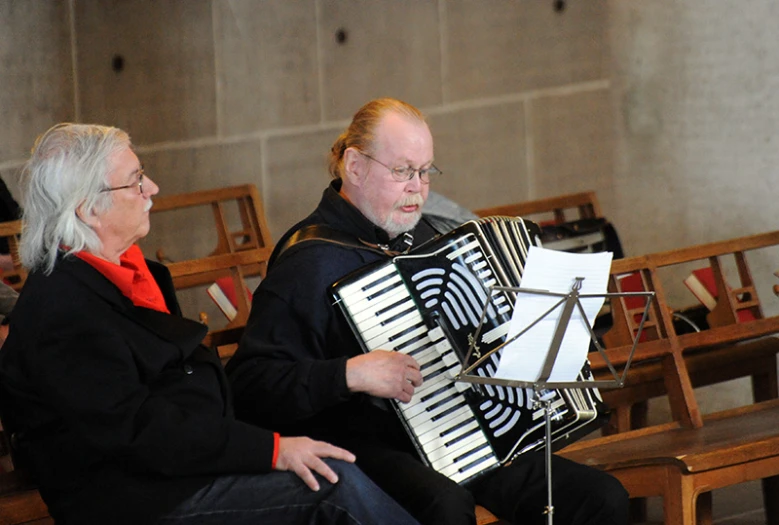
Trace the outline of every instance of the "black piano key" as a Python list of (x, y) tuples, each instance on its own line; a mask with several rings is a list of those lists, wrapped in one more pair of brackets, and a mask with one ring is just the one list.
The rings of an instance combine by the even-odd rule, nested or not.
[[(468, 457), (469, 456), (473, 455), (486, 448), (490, 445), (486, 442), (485, 442), (475, 448), (471, 449), (467, 451), (461, 455), (454, 458), (451, 462), (456, 463)], [(460, 470), (461, 473), (465, 469), (469, 468), (469, 465), (464, 465)]]
[(478, 426), (458, 436), (451, 440), (444, 443), (444, 447), (449, 447), (463, 440), (468, 438), (473, 435), (478, 433), (479, 435), (482, 431)]
[(390, 272), (380, 278), (376, 279), (369, 283), (361, 287), (361, 291), (366, 292), (370, 290), (370, 289), (380, 285), (385, 282), (397, 276), (397, 273), (393, 272)]
[[(403, 337), (407, 334), (416, 330), (423, 325), (423, 322), (419, 322), (405, 329), (390, 335), (387, 338), (388, 341), (394, 341)], [(407, 340), (398, 344), (398, 345), (393, 348), (396, 350), (400, 350), (427, 336), (426, 332), (422, 332), (422, 333)]]
[(380, 323), (383, 326), (389, 324), (406, 316), (417, 311), (415, 306), (411, 303), (408, 308), (402, 311), (391, 317), (384, 320)]
[(443, 431), (438, 434), (442, 438), (456, 431), (460, 428), (471, 423), (473, 419), (466, 419), (457, 424), (447, 428)]
[(419, 401), (421, 402), (425, 402), (428, 400), (453, 387), (453, 385), (449, 384), (447, 384), (420, 398)]
[(459, 392), (455, 392), (454, 394), (451, 394), (425, 408), (425, 410), (429, 412), (433, 411), (439, 407), (452, 400), (460, 396)]
[(463, 401), (454, 405), (450, 408), (430, 418), (431, 421), (436, 421), (440, 419), (444, 418), (451, 413), (462, 407), (467, 405), (467, 403), (464, 399)]
[(408, 297), (403, 297), (391, 304), (376, 311), (374, 314), (376, 317), (383, 315), (387, 312), (396, 307), (400, 306), (404, 303), (410, 302)]
[(481, 457), (462, 467), (458, 469), (458, 472), (462, 473), (471, 468), (492, 458), (492, 456), (488, 455)]

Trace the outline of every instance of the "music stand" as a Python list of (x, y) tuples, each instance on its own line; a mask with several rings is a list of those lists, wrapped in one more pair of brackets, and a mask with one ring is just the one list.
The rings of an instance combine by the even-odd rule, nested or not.
[[(523, 388), (533, 388), (536, 406), (543, 405), (545, 421), (545, 459), (547, 491), (547, 505), (544, 512), (547, 516), (547, 525), (553, 525), (552, 483), (551, 460), (552, 456), (551, 403), (554, 389), (586, 389), (595, 387), (608, 388), (621, 388), (624, 384), (629, 369), (655, 293), (651, 291), (639, 292), (617, 292), (597, 294), (579, 294), (584, 277), (576, 277), (569, 293), (559, 293), (513, 287), (492, 286), (489, 290), (489, 297), (483, 308), (479, 324), (470, 344), (460, 372), (455, 376), (455, 380), (471, 383)], [(621, 377), (598, 341), (579, 299), (584, 298), (618, 298), (621, 297), (645, 297), (645, 307), (626, 362)], [(562, 306), (557, 326), (552, 337), (538, 381), (522, 381), (475, 375), (470, 374), (487, 359), (510, 343), (518, 339), (529, 330)], [(561, 299), (517, 334), (483, 355), (478, 350), (479, 337), (491, 302), (496, 291), (500, 291), (519, 294), (532, 294), (556, 297)], [(546, 381), (551, 374), (570, 320), (575, 308), (579, 311), (588, 330), (591, 341), (595, 346), (612, 375), (613, 380), (562, 381), (554, 382)], [(470, 365), (466, 365), (474, 353), (478, 358)]]

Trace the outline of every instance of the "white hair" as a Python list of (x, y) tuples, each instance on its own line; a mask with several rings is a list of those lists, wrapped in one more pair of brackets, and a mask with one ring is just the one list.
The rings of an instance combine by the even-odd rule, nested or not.
[(108, 188), (108, 177), (112, 156), (131, 147), (130, 138), (125, 132), (117, 128), (97, 125), (62, 123), (52, 127), (37, 139), (30, 158), (23, 168), (23, 225), (20, 249), (22, 264), (30, 270), (40, 269), (48, 274), (53, 270), (59, 251), (70, 253), (86, 250), (96, 254), (101, 248), (101, 242), (94, 230), (79, 218), (76, 212), (80, 208), (83, 213), (102, 212), (110, 208), (112, 201), (110, 195), (100, 191)]

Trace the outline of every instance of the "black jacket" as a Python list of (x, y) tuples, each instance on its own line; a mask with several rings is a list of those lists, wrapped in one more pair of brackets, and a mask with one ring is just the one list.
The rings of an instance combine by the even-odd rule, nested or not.
[(26, 462), (39, 481), (41, 494), (58, 523), (98, 524), (117, 523), (138, 524), (151, 523), (220, 474), (270, 471), (273, 451), (273, 433), (234, 420), (225, 376), (215, 353), (199, 344), (207, 327), (181, 317), (168, 271), (158, 263), (148, 262), (173, 315), (134, 306), (110, 281), (84, 261), (74, 257), (59, 259), (51, 276), (36, 271), (29, 276), (12, 316), (9, 336), (0, 353), (0, 407), (6, 429), (18, 437), (19, 459)]
[[(328, 294), (329, 286), (352, 271), (389, 258), (375, 251), (326, 242), (307, 242), (294, 245), (280, 256), (274, 252), (268, 273), (254, 294), (250, 318), (238, 350), (225, 367), (235, 392), (236, 413), (239, 418), (256, 423), (264, 421), (289, 434), (305, 434), (343, 446), (359, 454), (360, 446), (374, 443), (411, 450), (411, 442), (387, 402), (364, 395), (353, 395), (348, 390), (345, 376), (346, 360), (363, 352), (345, 319)], [(324, 193), (318, 208), (308, 217), (292, 228), (277, 244), (277, 251), (293, 233), (310, 224), (323, 225), (371, 244), (387, 244), (402, 243), (402, 239), (390, 240), (385, 232), (374, 225), (338, 194), (339, 181), (335, 181)], [(414, 246), (432, 238), (437, 232), (423, 219), (414, 231)]]

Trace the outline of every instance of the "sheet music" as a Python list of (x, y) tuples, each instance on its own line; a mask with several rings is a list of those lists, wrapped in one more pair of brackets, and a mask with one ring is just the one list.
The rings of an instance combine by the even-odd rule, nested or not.
[[(565, 294), (570, 292), (576, 277), (584, 277), (579, 294), (606, 294), (612, 256), (612, 252), (578, 254), (552, 250), (531, 246), (519, 290), (541, 290)], [(531, 382), (538, 381), (564, 306), (563, 302), (557, 308), (513, 342), (504, 347), (495, 377), (512, 380)], [(551, 374), (547, 382), (574, 382), (586, 359), (590, 341), (590, 329), (604, 302), (604, 297), (592, 298), (579, 298), (591, 327), (588, 327), (578, 308), (573, 311)], [(534, 322), (563, 298), (552, 296), (524, 293), (518, 293), (509, 331), (508, 338), (512, 338)]]

